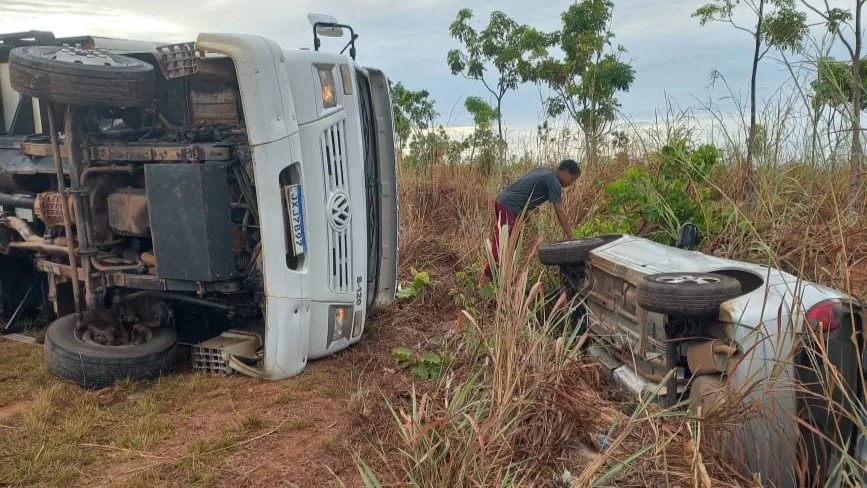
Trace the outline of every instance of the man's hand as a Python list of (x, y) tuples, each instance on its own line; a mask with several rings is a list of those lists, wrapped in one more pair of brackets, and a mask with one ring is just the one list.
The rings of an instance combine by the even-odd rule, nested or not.
[(562, 203), (554, 204), (554, 209), (564, 233), (565, 239), (570, 240), (573, 238), (566, 214), (564, 209)]

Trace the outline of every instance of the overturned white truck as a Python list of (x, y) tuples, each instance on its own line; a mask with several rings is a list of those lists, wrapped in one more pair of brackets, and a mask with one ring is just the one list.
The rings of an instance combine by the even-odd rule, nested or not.
[[(190, 344), (195, 369), (226, 373), (234, 371), (270, 379), (287, 378), (304, 371), (307, 361), (342, 350), (360, 339), (370, 310), (393, 301), (396, 282), (398, 219), (395, 158), (389, 83), (383, 72), (356, 64), (356, 33), (328, 16), (311, 15), (315, 50), (288, 50), (265, 38), (237, 34), (200, 34), (194, 43), (167, 45), (91, 37), (60, 39), (45, 31), (0, 35), (0, 311), (5, 317), (5, 332), (13, 332), (28, 313), (52, 321), (44, 334), (46, 367), (56, 375), (88, 387), (104, 387), (121, 378), (146, 379), (160, 375), (178, 361), (177, 344)], [(349, 32), (348, 55), (320, 52), (321, 36), (339, 37)]]

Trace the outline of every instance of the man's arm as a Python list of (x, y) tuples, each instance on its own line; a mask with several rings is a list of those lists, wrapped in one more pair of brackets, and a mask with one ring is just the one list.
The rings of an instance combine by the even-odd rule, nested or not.
[(566, 214), (564, 209), (562, 203), (553, 204), (555, 211), (565, 236), (566, 240), (570, 240), (573, 238)]

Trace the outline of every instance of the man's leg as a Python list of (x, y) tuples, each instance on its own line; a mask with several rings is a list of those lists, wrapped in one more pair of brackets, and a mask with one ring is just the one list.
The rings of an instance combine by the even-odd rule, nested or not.
[[(491, 249), (494, 263), (499, 263), (499, 230), (500, 226), (499, 219), (500, 217), (498, 209), (495, 209), (495, 222), (492, 240), (491, 241), (492, 244)], [(484, 274), (482, 284), (484, 286), (493, 279), (491, 266), (486, 257), (486, 262), (484, 270)]]
[[(492, 241), (492, 255), (494, 263), (499, 265), (500, 230), (503, 225), (508, 225), (508, 233), (510, 236), (517, 218), (506, 209), (496, 204), (495, 209), (495, 218), (494, 235)], [(490, 263), (486, 263), (482, 286), (486, 285), (493, 278)]]

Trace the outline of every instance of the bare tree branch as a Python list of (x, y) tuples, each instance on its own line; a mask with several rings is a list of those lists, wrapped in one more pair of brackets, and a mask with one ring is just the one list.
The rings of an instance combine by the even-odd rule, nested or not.
[(829, 20), (829, 16), (824, 12), (823, 12), (810, 4), (805, 0), (801, 0), (801, 3), (806, 7), (814, 12), (821, 17), (827, 22)]
[[(801, 0), (801, 3), (806, 7), (821, 17), (827, 22), (830, 22), (830, 16), (831, 8), (827, 0), (824, 0), (826, 11), (824, 12), (813, 6), (805, 0)], [(841, 29), (837, 28), (836, 33), (837, 36), (849, 52), (851, 58), (855, 56), (855, 50), (842, 34)], [(865, 0), (858, 0), (862, 6)]]
[(741, 26), (737, 24), (730, 18), (724, 20), (727, 22), (735, 28), (751, 35), (751, 36), (755, 36), (756, 32), (747, 28)]

